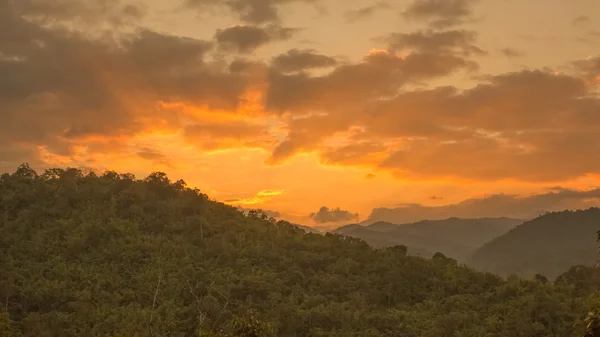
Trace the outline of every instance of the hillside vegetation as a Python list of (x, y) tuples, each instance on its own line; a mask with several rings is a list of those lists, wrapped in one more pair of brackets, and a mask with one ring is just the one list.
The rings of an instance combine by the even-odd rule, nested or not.
[(109, 172), (101, 176), (72, 169), (51, 169), (40, 175), (24, 165), (13, 174), (3, 174), (0, 179), (0, 336), (230, 336), (249, 337), (272, 336), (332, 336), (481, 337), (582, 336), (585, 329), (583, 320), (592, 304), (599, 301), (593, 294), (600, 277), (594, 268), (574, 267), (552, 283), (540, 277), (534, 280), (504, 279), (489, 273), (476, 272), (439, 253), (431, 260), (407, 256), (405, 246), (375, 249), (360, 240), (329, 234), (309, 234), (288, 223), (268, 218), (264, 213), (253, 211), (244, 214), (231, 207), (211, 200), (198, 190), (188, 188), (183, 181), (172, 182), (161, 172), (137, 181), (132, 175)]
[(600, 208), (592, 208), (587, 210), (555, 212), (547, 214), (522, 224), (505, 234), (484, 245), (473, 256), (472, 265), (480, 269), (489, 271), (503, 275), (513, 274), (527, 276), (538, 274), (553, 278), (563, 272), (567, 268), (574, 265), (582, 265), (593, 266), (597, 260), (595, 235), (600, 228)]
[(476, 250), (485, 243), (509, 231), (523, 221), (518, 219), (504, 218), (490, 218), (472, 219), (450, 218), (443, 220), (428, 220), (407, 224), (394, 224), (387, 222), (377, 222), (367, 226), (355, 225), (349, 225), (336, 229), (336, 233), (361, 239), (375, 247), (385, 247), (397, 245), (403, 245), (407, 246), (411, 255), (418, 255), (430, 257), (439, 252), (463, 262), (468, 261)]

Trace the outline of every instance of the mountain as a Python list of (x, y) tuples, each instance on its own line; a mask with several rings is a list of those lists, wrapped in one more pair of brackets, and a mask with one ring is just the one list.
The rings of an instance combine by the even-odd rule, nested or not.
[(331, 232), (341, 226), (338, 225), (333, 224), (329, 225), (320, 225), (310, 226), (310, 228), (311, 228), (318, 231), (322, 233)]
[(356, 224), (337, 228), (336, 233), (361, 239), (375, 247), (385, 247), (397, 245), (407, 246), (410, 254), (431, 257), (437, 251), (461, 261), (467, 261), (477, 248), (496, 237), (503, 234), (524, 221), (508, 218), (492, 218), (470, 219), (451, 218), (443, 220), (427, 220), (406, 224), (396, 224), (380, 221), (367, 226)]
[(374, 249), (361, 240), (334, 234), (309, 234), (286, 221), (277, 221), (261, 212), (243, 213), (233, 207), (213, 201), (199, 190), (188, 188), (182, 180), (173, 182), (164, 173), (154, 173), (141, 181), (131, 175), (108, 172), (102, 175), (86, 174), (74, 169), (51, 169), (40, 175), (24, 164), (15, 173), (0, 175), (0, 335), (27, 337), (78, 336), (267, 337), (426, 336), (488, 336), (511, 337), (542, 336), (582, 336), (585, 329), (583, 318), (595, 302), (593, 291), (600, 278), (598, 271), (590, 268), (571, 270), (555, 283), (542, 280), (503, 279), (490, 273), (477, 272), (437, 253), (431, 260), (408, 256), (402, 247)]
[(308, 233), (322, 234), (320, 233), (323, 233), (319, 230), (313, 227), (297, 224), (292, 224), (295, 226), (303, 230)]
[[(389, 234), (389, 232), (372, 229), (368, 227), (357, 224), (350, 225), (344, 226), (332, 231), (334, 233), (363, 240), (370, 245), (376, 248), (399, 246), (406, 246), (407, 250), (410, 255), (426, 257), (432, 257), (436, 253), (427, 250), (421, 247), (417, 247), (407, 244), (405, 240), (398, 240), (398, 238)], [(394, 224), (384, 223), (393, 226), (399, 226)], [(378, 224), (384, 224), (383, 222)]]
[(584, 265), (591, 266), (595, 264), (598, 258), (596, 252), (596, 233), (600, 228), (600, 208), (592, 208), (587, 210), (555, 212), (546, 214), (530, 221), (526, 222), (486, 244), (476, 251), (472, 260), (472, 265), (483, 270), (491, 271), (503, 275), (514, 274), (526, 276), (538, 274), (553, 278), (573, 265)]

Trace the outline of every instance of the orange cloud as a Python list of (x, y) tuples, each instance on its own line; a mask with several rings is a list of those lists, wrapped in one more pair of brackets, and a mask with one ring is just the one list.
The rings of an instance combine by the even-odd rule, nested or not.
[(229, 204), (242, 205), (252, 205), (263, 204), (273, 199), (273, 197), (282, 195), (283, 190), (262, 190), (257, 192), (255, 196), (249, 198), (231, 199), (224, 201)]
[(259, 191), (257, 194), (258, 197), (267, 197), (278, 196), (282, 194), (283, 192), (283, 190), (261, 190), (263, 191)]
[[(25, 161), (37, 167), (72, 166), (146, 173), (156, 169), (182, 176), (220, 198), (242, 204), (269, 203), (290, 212), (292, 207), (318, 208), (331, 198), (345, 199), (344, 209), (361, 210), (391, 198), (381, 193), (393, 184), (408, 198), (428, 202), (431, 195), (442, 195), (451, 203), (485, 186), (486, 191), (514, 188), (520, 192), (540, 188), (549, 183), (562, 185), (600, 174), (598, 135), (600, 101), (596, 93), (600, 70), (597, 56), (568, 64), (572, 67), (561, 72), (552, 69), (526, 70), (473, 77), (484, 57), (493, 57), (480, 47), (476, 31), (438, 29), (386, 34), (373, 42), (379, 45), (357, 62), (307, 49), (290, 49), (282, 54), (231, 54), (219, 46), (219, 39), (202, 40), (143, 29), (120, 31), (112, 38), (62, 28), (26, 19), (41, 14), (44, 9), (21, 6), (0, 12), (0, 65), (4, 71), (0, 81), (0, 166), (8, 170)], [(248, 5), (243, 12), (232, 7), (248, 24), (274, 23), (232, 30), (220, 40), (248, 51), (291, 33), (279, 25), (278, 5), (292, 1), (234, 1)], [(470, 20), (473, 1), (457, 1), (445, 6), (438, 1), (416, 1), (407, 11), (439, 27)], [(58, 6), (49, 15), (61, 23), (72, 22), (77, 15), (70, 11), (84, 11), (89, 21), (109, 21), (118, 11)], [(431, 87), (439, 79), (467, 75), (476, 84), (465, 89), (453, 86)], [(189, 1), (191, 5), (219, 5), (213, 0)], [(288, 192), (261, 190), (265, 186), (284, 186)], [(448, 190), (436, 191), (431, 186), (448, 186)], [(248, 32), (254, 40), (247, 44)], [(317, 193), (319, 200), (309, 199)]]
[[(365, 165), (391, 171), (396, 175), (413, 179), (446, 178), (473, 179), (482, 181), (510, 179), (553, 182), (572, 179), (600, 171), (600, 162), (594, 154), (600, 150), (594, 140), (598, 134), (600, 99), (590, 94), (590, 88), (581, 77), (539, 70), (518, 72), (488, 77), (487, 81), (474, 88), (461, 91), (450, 87), (399, 93), (394, 98), (371, 101), (351, 100), (354, 105), (364, 104), (359, 108), (341, 111), (331, 109), (327, 115), (318, 115), (292, 120), (287, 138), (276, 147), (271, 160), (276, 163), (301, 151), (315, 151), (321, 155), (325, 163), (340, 165)], [(339, 146), (327, 145), (328, 140), (343, 134), (347, 135)], [(347, 134), (349, 129), (361, 129), (360, 136)]]

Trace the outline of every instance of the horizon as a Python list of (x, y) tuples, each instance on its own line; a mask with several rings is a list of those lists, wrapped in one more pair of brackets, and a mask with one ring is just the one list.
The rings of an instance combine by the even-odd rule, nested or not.
[[(576, 208), (559, 208), (552, 210), (547, 210), (528, 217), (512, 217), (503, 215), (497, 216), (488, 216), (462, 217), (453, 215), (434, 218), (422, 218), (407, 222), (396, 222), (392, 220), (380, 220), (368, 218), (365, 220), (353, 222), (329, 222), (308, 224), (295, 222), (285, 218), (279, 213), (259, 208), (249, 208), (238, 205), (231, 205), (225, 202), (211, 198), (208, 194), (208, 198), (235, 208), (245, 214), (253, 210), (262, 212), (269, 216), (279, 220), (287, 221), (294, 225), (302, 227), (309, 227), (320, 232), (331, 232), (345, 227), (356, 226), (362, 226), (367, 227), (379, 223), (386, 223), (400, 226), (417, 224), (425, 222), (444, 222), (448, 220), (496, 220), (500, 219), (509, 220), (516, 220), (524, 223), (551, 213), (587, 211), (593, 209), (598, 209), (600, 206), (591, 206)], [(103, 171), (99, 171), (88, 168), (62, 167), (49, 167), (44, 170), (51, 170), (55, 169), (64, 170), (74, 169), (85, 175), (92, 173), (99, 176), (112, 172), (130, 177), (135, 180), (142, 182), (147, 177), (139, 177), (129, 172), (116, 172), (113, 170)], [(22, 168), (31, 169), (39, 176), (46, 173), (36, 170), (27, 163), (23, 163), (16, 169), (18, 170)], [(184, 181), (186, 188), (197, 189), (200, 193), (204, 193), (201, 188), (190, 186)], [(167, 176), (171, 184), (183, 180), (171, 177)], [(549, 194), (537, 195), (528, 198), (542, 197), (543, 198), (555, 192), (550, 192)], [(4, 174), (12, 174), (16, 172), (0, 172), (0, 177)], [(590, 192), (600, 193), (600, 190), (595, 189)], [(165, 174), (164, 172), (156, 171), (150, 174), (158, 173)], [(562, 192), (572, 193), (575, 191), (567, 191), (563, 190)], [(384, 209), (393, 211), (395, 209)], [(520, 199), (517, 196), (516, 200)]]
[(10, 172), (26, 161), (38, 172), (51, 167), (78, 167), (101, 172), (112, 170), (142, 177), (159, 170), (174, 180), (181, 179), (217, 200), (236, 207), (262, 209), (290, 222), (315, 227), (395, 219), (392, 223), (408, 223), (428, 219), (499, 217), (530, 218), (543, 212), (600, 207), (600, 50), (600, 20), (586, 13), (600, 13), (600, 2), (595, 0), (559, 1), (526, 1), (456, 0), (443, 5), (437, 0), (335, 2), (331, 0), (233, 0), (228, 3), (208, 0), (148, 1), (110, 0), (101, 4), (84, 0), (68, 0), (51, 4), (33, 0), (0, 0), (0, 68), (6, 76), (0, 77), (0, 172)]

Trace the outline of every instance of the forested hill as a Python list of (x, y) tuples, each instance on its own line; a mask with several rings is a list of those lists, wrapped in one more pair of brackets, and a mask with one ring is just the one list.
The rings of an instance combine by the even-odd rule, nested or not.
[(474, 255), (472, 263), (475, 267), (505, 275), (514, 274), (528, 276), (536, 274), (540, 274), (550, 277), (555, 277), (569, 267), (575, 265), (585, 265), (592, 266), (597, 262), (596, 243), (596, 233), (600, 228), (600, 208), (592, 208), (587, 210), (555, 212), (547, 214), (530, 221), (524, 223), (480, 248)]
[(451, 218), (443, 220), (426, 220), (414, 223), (404, 224), (394, 224), (387, 222), (377, 222), (367, 226), (351, 225), (339, 228), (334, 232), (341, 234), (362, 239), (376, 248), (397, 245), (404, 245), (408, 247), (410, 255), (418, 255), (431, 257), (434, 253), (439, 252), (463, 262), (468, 261), (479, 247), (493, 239), (507, 232), (523, 222), (523, 220), (507, 218), (478, 218), (472, 219)]
[(156, 173), (140, 181), (130, 175), (111, 172), (98, 176), (71, 169), (54, 169), (38, 175), (26, 165), (0, 178), (0, 332), (0, 336), (227, 336), (250, 337), (273, 336), (373, 336), (437, 337), (442, 336), (481, 337), (582, 336), (584, 328), (583, 318), (594, 301), (592, 294), (600, 277), (595, 269), (573, 269), (555, 283), (539, 278), (535, 280), (503, 279), (492, 274), (475, 272), (438, 253), (432, 260), (406, 256), (406, 249), (400, 246), (377, 250), (359, 240), (331, 234), (309, 234), (283, 221), (276, 222), (260, 212), (241, 213), (234, 208), (212, 201), (198, 190), (187, 188), (183, 181), (171, 182), (164, 174)]

